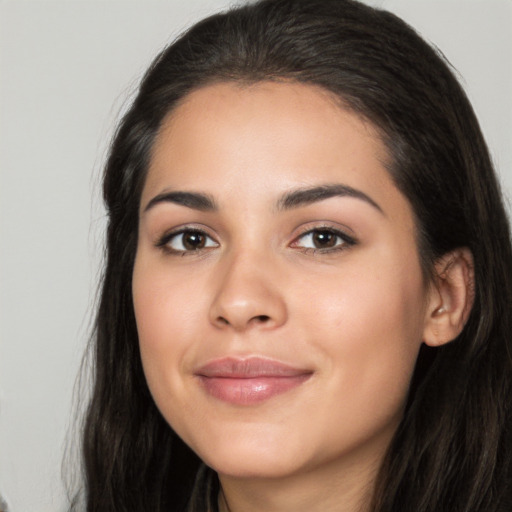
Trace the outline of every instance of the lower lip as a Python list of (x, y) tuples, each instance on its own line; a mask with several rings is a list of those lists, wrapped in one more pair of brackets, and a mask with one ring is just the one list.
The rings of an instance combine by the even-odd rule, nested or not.
[(303, 374), (294, 376), (267, 376), (247, 378), (210, 377), (200, 376), (201, 382), (205, 390), (214, 397), (223, 401), (236, 405), (251, 405), (263, 402), (273, 397), (287, 392), (299, 386), (309, 378), (312, 374)]

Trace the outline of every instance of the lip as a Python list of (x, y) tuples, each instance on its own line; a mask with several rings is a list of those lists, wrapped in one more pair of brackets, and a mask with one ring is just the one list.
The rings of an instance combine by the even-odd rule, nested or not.
[(237, 358), (228, 357), (212, 361), (203, 366), (195, 373), (205, 391), (212, 396), (225, 402), (236, 405), (251, 405), (263, 402), (275, 396), (289, 391), (299, 386), (311, 377), (313, 370), (298, 368), (269, 359), (259, 357)]

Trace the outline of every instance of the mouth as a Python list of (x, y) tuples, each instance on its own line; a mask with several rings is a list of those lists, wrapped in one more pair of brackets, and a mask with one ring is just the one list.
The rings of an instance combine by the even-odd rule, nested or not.
[(287, 392), (299, 386), (310, 378), (313, 373), (312, 370), (298, 368), (272, 360), (258, 357), (252, 357), (243, 359), (233, 358), (225, 358), (212, 361), (200, 368), (196, 373), (203, 389), (210, 395), (219, 400), (235, 405), (253, 405), (266, 401), (273, 397)]

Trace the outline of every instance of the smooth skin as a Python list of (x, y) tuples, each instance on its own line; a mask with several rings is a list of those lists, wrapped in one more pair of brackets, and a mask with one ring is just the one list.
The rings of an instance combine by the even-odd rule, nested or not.
[[(434, 346), (450, 341), (461, 331), (471, 304), (471, 255), (464, 248), (449, 254), (438, 263), (436, 283), (426, 283), (420, 264), (410, 203), (395, 186), (385, 167), (389, 158), (374, 126), (342, 107), (330, 93), (316, 87), (291, 83), (264, 82), (249, 86), (222, 82), (193, 91), (165, 120), (157, 138), (141, 200), (139, 239), (133, 277), (133, 296), (144, 371), (155, 402), (172, 428), (204, 461), (218, 472), (222, 488), (220, 507), (233, 512), (324, 511), (350, 512), (366, 510), (382, 458), (400, 421), (417, 355), (422, 341)], [(298, 386), (256, 404), (232, 404), (209, 394), (196, 374), (204, 364), (223, 357), (249, 358), (257, 356), (309, 371), (312, 376)]]

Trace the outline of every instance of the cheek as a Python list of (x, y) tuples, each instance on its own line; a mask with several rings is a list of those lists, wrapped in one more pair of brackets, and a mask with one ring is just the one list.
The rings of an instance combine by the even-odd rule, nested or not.
[(361, 266), (339, 275), (336, 279), (324, 280), (320, 286), (319, 281), (306, 282), (304, 288), (313, 292), (303, 296), (299, 307), (302, 329), (308, 332), (311, 343), (315, 345), (327, 363), (325, 367), (332, 377), (332, 394), (340, 397), (340, 390), (344, 390), (343, 397), (354, 397), (354, 414), (361, 410), (361, 402), (365, 402), (372, 408), (379, 409), (387, 404), (389, 411), (396, 410), (405, 398), (422, 340), (424, 311), (424, 286), (421, 272), (416, 264), (394, 264), (395, 258), (388, 265), (383, 257), (379, 265), (361, 261)]
[(184, 354), (197, 326), (201, 304), (201, 289), (188, 280), (174, 278), (172, 273), (162, 271), (158, 264), (146, 265), (143, 258), (137, 258), (134, 269), (132, 286), (134, 306), (141, 356), (144, 370), (150, 389), (155, 396), (159, 389), (165, 390), (170, 380), (174, 379), (180, 366), (184, 364)]
[(394, 331), (416, 331), (422, 324), (425, 296), (425, 288), (421, 271), (416, 255), (399, 255), (375, 252), (360, 257), (356, 253), (338, 272), (314, 273), (303, 273), (301, 288), (304, 292), (299, 297), (299, 308), (311, 318), (318, 318), (311, 323), (321, 328), (323, 325), (342, 334), (349, 326), (359, 328), (362, 333), (366, 331), (390, 329)]
[(188, 432), (187, 418), (195, 418), (196, 423), (200, 424), (206, 419), (203, 412), (197, 410), (194, 401), (190, 399), (187, 393), (187, 383), (182, 377), (189, 365), (191, 354), (192, 339), (197, 339), (198, 322), (202, 317), (199, 312), (202, 307), (201, 300), (203, 295), (201, 286), (189, 279), (178, 278), (173, 274), (153, 262), (147, 266), (141, 258), (135, 262), (132, 286), (134, 305), (142, 364), (148, 386), (156, 405), (171, 426), (181, 432)]

